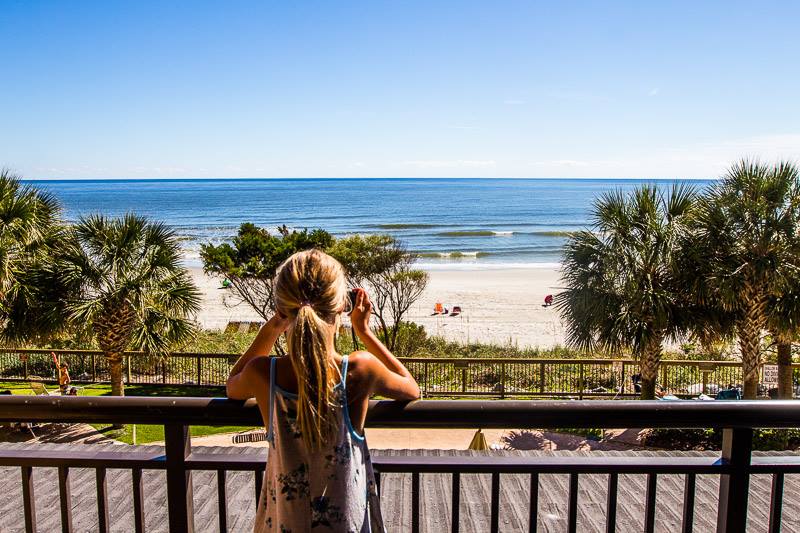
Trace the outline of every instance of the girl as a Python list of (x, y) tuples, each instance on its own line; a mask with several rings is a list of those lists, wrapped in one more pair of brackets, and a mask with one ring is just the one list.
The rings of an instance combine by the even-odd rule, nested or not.
[[(335, 259), (317, 249), (294, 254), (278, 269), (274, 289), (277, 313), (262, 327), (253, 343), (233, 367), (227, 382), (227, 396), (234, 399), (256, 398), (267, 429), (270, 448), (254, 530), (298, 533), (308, 531), (361, 532), (384, 531), (368, 449), (363, 432), (369, 398), (375, 394), (399, 400), (413, 400), (419, 398), (419, 387), (409, 372), (374, 335), (369, 327), (371, 304), (365, 291), (358, 289), (354, 309), (350, 310), (343, 268)], [(352, 327), (367, 349), (342, 356), (336, 352), (334, 339), (343, 312), (350, 312)], [(267, 357), (279, 336), (286, 331), (288, 358)]]

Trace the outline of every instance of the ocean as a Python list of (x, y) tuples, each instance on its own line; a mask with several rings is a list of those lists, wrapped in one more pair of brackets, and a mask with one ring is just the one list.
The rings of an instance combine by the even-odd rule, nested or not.
[[(242, 222), (251, 222), (271, 230), (284, 224), (291, 228), (323, 228), (338, 237), (358, 233), (388, 233), (400, 239), (408, 249), (420, 254), (420, 266), (427, 269), (448, 268), (476, 269), (556, 266), (568, 233), (586, 227), (593, 203), (603, 192), (616, 189), (629, 190), (646, 181), (667, 187), (673, 181), (573, 179), (277, 179), (155, 180), (55, 180), (30, 182), (51, 192), (59, 199), (70, 222), (93, 213), (118, 216), (130, 211), (166, 223), (180, 235), (188, 266), (201, 266), (199, 251), (202, 243), (218, 243), (231, 239)], [(692, 184), (701, 189), (710, 182), (693, 180)]]

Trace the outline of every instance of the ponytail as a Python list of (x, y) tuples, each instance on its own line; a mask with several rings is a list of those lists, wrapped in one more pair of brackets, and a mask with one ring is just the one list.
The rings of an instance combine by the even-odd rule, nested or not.
[(338, 380), (338, 372), (327, 352), (328, 351), (326, 331), (331, 326), (320, 318), (311, 306), (307, 304), (299, 307), (292, 332), (288, 339), (288, 348), (289, 358), (295, 373), (298, 385), (297, 414), (297, 426), (308, 449), (318, 449), (329, 436), (334, 424), (335, 387)]
[(308, 449), (318, 449), (330, 438), (335, 426), (338, 405), (334, 390), (341, 376), (330, 343), (332, 335), (336, 328), (347, 297), (344, 270), (340, 263), (320, 250), (309, 250), (296, 253), (287, 259), (278, 270), (274, 284), (275, 305), (278, 311), (294, 321), (287, 339), (288, 356), (297, 379), (298, 394), (297, 403), (297, 426)]

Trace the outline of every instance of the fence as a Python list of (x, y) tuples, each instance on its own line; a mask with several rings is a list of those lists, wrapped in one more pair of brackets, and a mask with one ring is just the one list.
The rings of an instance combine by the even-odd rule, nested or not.
[[(628, 359), (531, 359), (497, 358), (401, 358), (418, 381), (425, 397), (488, 397), (511, 398), (536, 397), (622, 397), (636, 395), (632, 376), (638, 373), (638, 362)], [(156, 384), (222, 386), (238, 354), (175, 353), (163, 358), (136, 352), (127, 352), (124, 357), (124, 379), (127, 384)], [(713, 394), (715, 389), (741, 384), (742, 372), (740, 363), (728, 361), (662, 361), (657, 383), (666, 392), (682, 396), (695, 396), (705, 391)], [(0, 380), (23, 381), (34, 379), (56, 380), (55, 367), (49, 350), (22, 350), (0, 349)], [(71, 378), (76, 382), (108, 382), (109, 374), (106, 360), (99, 351), (57, 350), (58, 359), (69, 362)], [(793, 364), (795, 382), (800, 378), (800, 364)]]
[[(579, 505), (602, 506), (594, 497), (588, 502), (578, 501), (580, 475), (605, 474), (609, 480), (605, 508), (606, 532), (616, 531), (617, 501), (621, 474), (641, 474), (646, 476), (644, 532), (655, 531), (656, 496), (660, 474), (678, 474), (684, 477), (682, 532), (692, 532), (695, 513), (695, 493), (699, 476), (718, 476), (719, 484), (716, 514), (717, 532), (742, 532), (746, 530), (751, 474), (772, 475), (771, 495), (757, 494), (769, 508), (769, 532), (780, 532), (785, 474), (800, 473), (798, 455), (751, 455), (753, 428), (800, 427), (800, 403), (789, 401), (698, 402), (486, 401), (423, 401), (409, 403), (372, 402), (367, 418), (368, 427), (443, 428), (472, 428), (478, 420), (483, 428), (532, 427), (582, 427), (647, 427), (723, 428), (723, 447), (718, 456), (653, 454), (596, 456), (578, 454), (565, 456), (375, 456), (374, 465), (379, 478), (400, 472), (411, 477), (411, 531), (418, 532), (425, 517), (420, 510), (420, 474), (444, 473), (452, 476), (450, 531), (459, 532), (461, 483), (463, 474), (487, 474), (491, 476), (489, 524), (492, 532), (500, 531), (500, 477), (512, 474), (530, 476), (530, 529), (535, 531), (539, 510), (537, 498), (540, 474), (568, 474), (567, 531), (576, 532)], [(254, 425), (262, 423), (256, 404), (209, 398), (27, 398), (11, 396), (0, 398), (0, 422), (73, 422), (158, 424), (165, 426), (165, 451), (142, 451), (134, 446), (85, 452), (28, 448), (0, 448), (0, 465), (20, 467), (26, 532), (36, 531), (36, 510), (33, 479), (41, 467), (57, 467), (62, 531), (72, 532), (71, 470), (81, 467), (96, 470), (98, 531), (109, 532), (109, 507), (105, 476), (109, 469), (131, 470), (134, 530), (144, 531), (142, 473), (145, 469), (165, 472), (169, 529), (174, 533), (194, 531), (194, 508), (197, 503), (192, 493), (192, 471), (216, 471), (219, 531), (227, 531), (226, 473), (233, 471), (254, 471), (255, 492), (259, 494), (265, 465), (263, 451), (242, 455), (193, 453), (189, 429), (190, 425)]]

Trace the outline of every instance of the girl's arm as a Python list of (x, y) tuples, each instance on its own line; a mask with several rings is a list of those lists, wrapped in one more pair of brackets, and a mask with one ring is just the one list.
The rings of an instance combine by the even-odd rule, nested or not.
[(369, 327), (369, 320), (371, 312), (371, 303), (366, 292), (362, 289), (356, 289), (358, 293), (355, 308), (351, 315), (351, 323), (357, 335), (365, 345), (369, 354), (361, 353), (367, 356), (363, 360), (369, 375), (370, 395), (377, 394), (398, 400), (414, 400), (420, 397), (419, 387), (415, 379), (408, 370), (374, 334)]
[(255, 391), (258, 381), (254, 379), (253, 372), (247, 370), (252, 368), (251, 362), (269, 355), (280, 335), (285, 332), (291, 322), (287, 319), (276, 313), (259, 331), (251, 345), (237, 361), (231, 370), (226, 383), (226, 393), (229, 398), (236, 399), (247, 399), (255, 396)]

